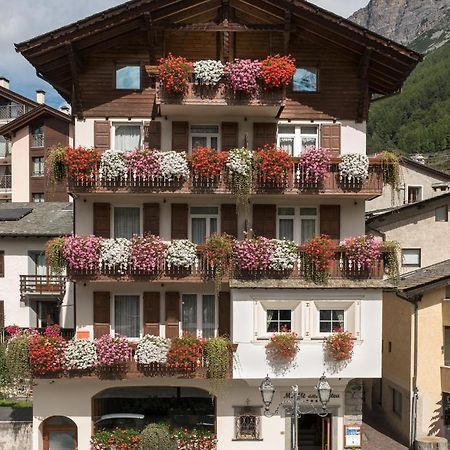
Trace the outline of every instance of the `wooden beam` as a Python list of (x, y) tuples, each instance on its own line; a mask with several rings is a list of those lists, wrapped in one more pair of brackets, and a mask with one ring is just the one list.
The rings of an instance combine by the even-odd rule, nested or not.
[(285, 10), (285, 24), (283, 32), (283, 35), (284, 53), (288, 55), (290, 43), (291, 31), (292, 14), (289, 10)]
[(70, 101), (71, 97), (71, 93), (67, 88), (63, 86), (58, 83), (54, 83), (54, 82), (49, 80), (46, 76), (37, 70), (36, 71), (36, 76), (41, 79), (52, 85), (58, 92), (62, 97), (68, 101)]
[[(172, 24), (167, 24), (160, 28), (164, 29), (190, 32), (253, 32), (273, 32), (286, 33), (286, 27), (274, 25), (249, 25), (238, 23), (224, 21), (218, 24), (213, 22), (206, 23)], [(289, 28), (287, 32), (290, 33), (294, 29)]]
[(179, 20), (187, 20), (190, 18), (206, 12), (213, 9), (218, 9), (221, 5), (221, 0), (182, 0), (181, 2), (167, 7), (160, 8), (152, 13), (152, 18), (155, 23), (162, 20), (167, 20), (169, 17), (171, 22), (175, 22)]
[(72, 79), (72, 104), (73, 114), (82, 120), (83, 116), (83, 109), (80, 95), (79, 74), (80, 68), (79, 59), (72, 43), (68, 42), (66, 44), (66, 48), (71, 71)]
[(373, 50), (373, 49), (369, 47), (365, 49), (364, 53), (361, 58), (360, 65), (359, 73), (360, 87), (360, 92), (358, 101), (357, 122), (361, 123), (362, 122), (367, 119), (370, 100), (369, 91), (369, 72), (370, 62)]
[(149, 58), (149, 64), (152, 65), (156, 64), (156, 54), (155, 50), (156, 44), (156, 31), (153, 23), (151, 13), (147, 12), (143, 14), (144, 28), (145, 44), (147, 47)]

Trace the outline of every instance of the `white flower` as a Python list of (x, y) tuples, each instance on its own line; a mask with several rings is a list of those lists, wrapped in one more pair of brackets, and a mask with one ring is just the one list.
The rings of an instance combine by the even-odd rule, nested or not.
[(201, 60), (194, 63), (195, 84), (202, 84), (210, 86), (214, 86), (218, 84), (224, 75), (224, 66), (221, 61), (211, 60)]
[(185, 152), (167, 151), (169, 152), (161, 152), (161, 169), (162, 177), (169, 181), (175, 178), (179, 178), (189, 175), (189, 170), (187, 160)]
[(292, 270), (298, 257), (297, 246), (294, 242), (285, 240), (273, 240), (272, 242), (274, 245), (274, 250), (270, 258), (269, 268), (273, 270), (279, 271), (286, 270)]
[(112, 181), (118, 178), (127, 178), (128, 172), (126, 163), (124, 158), (124, 154), (122, 151), (112, 150), (106, 150), (101, 156), (99, 173), (100, 179)]
[(196, 246), (193, 242), (186, 240), (173, 240), (169, 245), (167, 251), (166, 258), (166, 262), (169, 267), (175, 266), (178, 267), (189, 267), (193, 266), (196, 262), (197, 258)]
[(252, 168), (253, 160), (253, 153), (251, 150), (244, 148), (238, 149), (233, 149), (229, 151), (227, 160), (226, 165), (231, 173), (247, 177), (250, 176)]
[(83, 370), (92, 368), (95, 364), (97, 359), (96, 351), (95, 342), (88, 340), (72, 340), (69, 341), (65, 351), (65, 362), (67, 370)]
[(369, 165), (369, 161), (368, 157), (364, 154), (355, 153), (357, 154), (346, 154), (342, 156), (342, 160), (339, 164), (340, 177), (341, 181), (343, 180), (354, 181), (362, 181), (368, 177)]
[(122, 238), (116, 239), (106, 239), (102, 241), (101, 246), (100, 259), (99, 263), (101, 268), (105, 268), (108, 270), (116, 270), (121, 274), (125, 273), (128, 267), (130, 254), (130, 247), (131, 243), (129, 240)]
[(136, 363), (145, 365), (153, 363), (157, 363), (164, 364), (167, 362), (167, 354), (170, 349), (171, 343), (170, 339), (154, 336), (146, 335), (138, 342), (135, 354), (135, 360), (138, 362)]

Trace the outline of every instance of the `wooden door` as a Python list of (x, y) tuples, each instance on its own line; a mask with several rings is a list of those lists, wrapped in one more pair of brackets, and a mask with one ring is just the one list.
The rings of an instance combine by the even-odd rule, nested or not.
[(58, 450), (62, 448), (69, 450), (77, 450), (77, 431), (76, 426), (66, 425), (45, 425), (43, 432), (43, 450)]

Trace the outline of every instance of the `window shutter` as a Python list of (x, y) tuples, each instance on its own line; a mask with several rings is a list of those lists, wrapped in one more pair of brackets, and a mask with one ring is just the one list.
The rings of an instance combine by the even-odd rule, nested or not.
[(218, 332), (219, 336), (226, 336), (231, 337), (231, 303), (230, 292), (219, 292), (219, 311), (218, 315), (219, 323), (219, 327)]
[(152, 149), (161, 150), (161, 122), (153, 120), (153, 121), (144, 123), (144, 147), (148, 149)]
[(4, 251), (0, 251), (0, 277), (4, 277), (5, 275), (5, 260), (4, 255), (5, 257)]
[(172, 150), (179, 152), (183, 151), (188, 152), (189, 146), (189, 122), (172, 122)]
[(233, 237), (237, 237), (237, 230), (238, 226), (237, 219), (237, 212), (235, 204), (221, 204), (221, 233), (225, 233)]
[(239, 140), (238, 136), (239, 124), (236, 122), (222, 122), (221, 127), (221, 145), (222, 151), (234, 149), (239, 147)]
[(254, 123), (253, 142), (253, 149), (256, 150), (261, 147), (267, 144), (270, 145), (276, 145), (277, 125), (276, 123)]
[(107, 150), (111, 148), (111, 126), (109, 121), (94, 121), (94, 147), (99, 150), (103, 151)]
[(0, 300), (0, 329), (3, 330), (5, 326), (5, 322), (4, 305), (4, 301), (2, 300)]
[(322, 124), (320, 130), (320, 137), (321, 147), (326, 148), (331, 150), (334, 156), (339, 156), (341, 152), (341, 124)]
[(274, 239), (276, 238), (276, 205), (265, 205), (253, 204), (253, 222), (252, 220), (253, 228), (253, 232), (255, 236), (259, 236)]
[(144, 234), (148, 234), (159, 235), (160, 231), (160, 207), (159, 203), (145, 203), (143, 206), (143, 230)]
[(327, 235), (332, 239), (336, 240), (340, 240), (340, 205), (320, 205), (320, 233)]
[(166, 330), (165, 335), (168, 338), (174, 338), (179, 337), (180, 308), (180, 296), (179, 292), (166, 292), (165, 297), (166, 326)]
[(93, 232), (95, 236), (106, 238), (111, 238), (111, 223), (110, 225), (111, 217), (111, 207), (109, 203), (93, 203), (93, 220), (94, 224), (93, 228)]
[(188, 204), (172, 204), (171, 225), (171, 239), (188, 239)]
[(94, 338), (99, 338), (104, 335), (109, 334), (111, 329), (110, 314), (110, 292), (100, 292), (98, 291), (93, 293), (94, 295), (94, 309), (93, 313), (94, 317)]
[(143, 297), (143, 305), (144, 327), (144, 335), (148, 334), (156, 336), (159, 336), (160, 312), (160, 292), (144, 292)]

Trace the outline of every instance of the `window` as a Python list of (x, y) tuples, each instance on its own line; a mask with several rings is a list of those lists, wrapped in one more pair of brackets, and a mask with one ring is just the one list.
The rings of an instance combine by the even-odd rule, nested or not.
[(11, 146), (11, 142), (4, 137), (5, 136), (0, 136), (0, 158), (4, 158), (10, 155)]
[(141, 89), (141, 68), (139, 64), (132, 65), (117, 65), (115, 74), (116, 84), (116, 89), (121, 90), (137, 90)]
[(45, 161), (44, 157), (33, 157), (32, 160), (33, 167), (33, 171), (32, 175), (36, 177), (43, 177), (45, 174)]
[(182, 332), (195, 336), (198, 336), (208, 338), (214, 337), (216, 333), (216, 300), (214, 295), (186, 294), (182, 294)]
[(42, 251), (39, 251), (35, 252), (30, 252), (30, 256), (32, 263), (32, 269), (33, 275), (42, 276), (48, 275), (47, 274), (47, 268), (45, 255)]
[(295, 126), (289, 125), (282, 125), (278, 127), (278, 146), (286, 151), (292, 156), (298, 156), (309, 147), (317, 147), (319, 138), (318, 133), (318, 127), (309, 125), (299, 125)]
[(317, 232), (317, 208), (300, 208), (300, 225), (301, 237), (300, 242), (303, 243), (307, 242), (315, 236)]
[(267, 309), (266, 330), (269, 333), (273, 333), (292, 330), (292, 310), (288, 309)]
[(45, 194), (43, 193), (32, 193), (32, 202), (38, 203), (46, 201), (45, 200)]
[(140, 235), (140, 208), (134, 207), (114, 207), (114, 238), (122, 238), (131, 239), (135, 235)]
[(38, 301), (37, 304), (37, 326), (40, 328), (44, 328), (51, 325), (59, 324), (60, 320), (60, 308), (57, 302), (45, 301)]
[(219, 146), (219, 125), (191, 125), (190, 130), (190, 135), (191, 149), (198, 147), (210, 147), (214, 149), (218, 150)]
[(295, 212), (295, 208), (278, 208), (278, 239), (284, 239), (294, 241), (294, 230)]
[(450, 327), (444, 327), (444, 365), (448, 367), (450, 366)]
[(446, 205), (435, 209), (435, 221), (438, 222), (448, 222), (448, 206)]
[(408, 198), (407, 202), (410, 203), (414, 203), (422, 200), (422, 187), (420, 186), (408, 186), (407, 189), (407, 194)]
[(218, 232), (218, 216), (219, 212), (218, 207), (190, 207), (191, 227), (191, 240), (196, 244), (203, 244), (207, 238), (213, 234)]
[(140, 124), (114, 124), (115, 132), (115, 139), (114, 146), (116, 150), (126, 151), (127, 150), (132, 150), (141, 148), (142, 144), (142, 129)]
[(397, 391), (396, 389), (392, 389), (393, 395), (393, 412), (400, 417), (402, 416), (402, 396), (401, 392)]
[(345, 329), (345, 317), (344, 310), (338, 309), (321, 309), (319, 312), (319, 329), (320, 333), (331, 333), (337, 330), (341, 329)]
[(420, 267), (421, 265), (421, 249), (402, 249), (402, 266), (407, 267)]
[(124, 336), (130, 338), (140, 338), (140, 297), (133, 295), (119, 295), (114, 297), (114, 329), (115, 335)]
[(43, 126), (39, 126), (34, 128), (33, 128), (31, 132), (31, 147), (34, 148), (44, 147), (45, 145), (44, 128)]
[(300, 215), (297, 215), (295, 208), (289, 207), (280, 207), (277, 211), (278, 215), (277, 232), (278, 239), (283, 239), (295, 241), (301, 243), (305, 243), (317, 234), (317, 208), (312, 207), (302, 208), (299, 209)]
[(261, 435), (260, 428), (260, 420), (261, 410), (257, 407), (246, 406), (244, 407), (235, 407), (235, 440), (259, 440)]
[(313, 92), (318, 92), (318, 69), (313, 67), (302, 67), (296, 69), (293, 80), (293, 92), (304, 92), (308, 93)]

